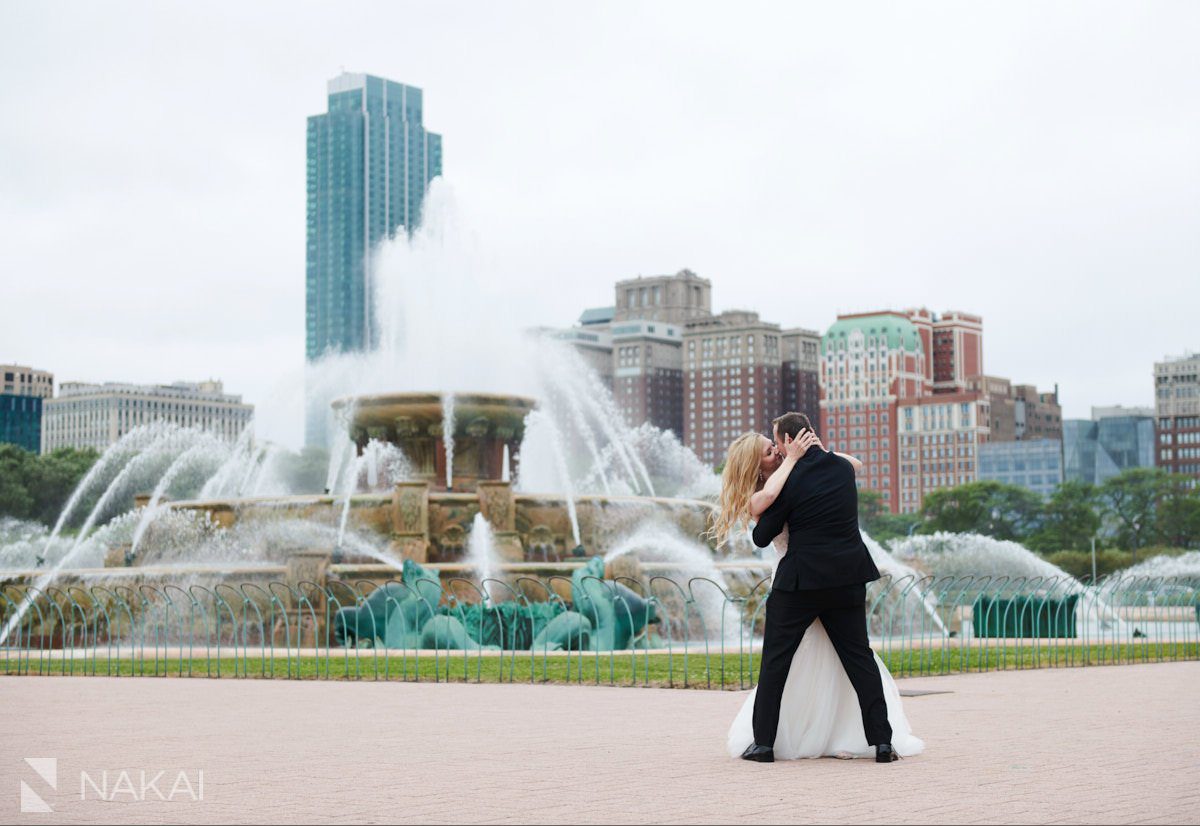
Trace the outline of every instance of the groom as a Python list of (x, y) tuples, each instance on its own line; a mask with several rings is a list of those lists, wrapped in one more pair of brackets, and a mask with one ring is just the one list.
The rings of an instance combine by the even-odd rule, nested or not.
[[(764, 642), (759, 681), (753, 715), (754, 742), (742, 755), (743, 759), (771, 763), (785, 681), (794, 655), (808, 626), (816, 619), (820, 619), (857, 694), (868, 744), (876, 746), (876, 762), (892, 762), (898, 758), (891, 745), (892, 735), (881, 678), (868, 639), (865, 610), (865, 583), (881, 577), (859, 533), (855, 471), (848, 461), (815, 445), (797, 463), (776, 500), (762, 515), (752, 535), (757, 546), (766, 547), (788, 525), (788, 551), (780, 561), (766, 605)], [(804, 414), (792, 412), (773, 420), (775, 443), (781, 451), (786, 440), (794, 440), (812, 425)]]

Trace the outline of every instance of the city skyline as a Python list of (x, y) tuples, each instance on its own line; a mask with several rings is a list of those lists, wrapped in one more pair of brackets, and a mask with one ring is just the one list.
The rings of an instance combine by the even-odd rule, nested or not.
[[(12, 313), (0, 334), (0, 358), (52, 370), (64, 380), (166, 382), (185, 376), (221, 375), (228, 387), (262, 406), (269, 437), (287, 430), (298, 444), (302, 425), (268, 421), (272, 406), (283, 409), (302, 369), (304, 240), (303, 119), (323, 105), (322, 86), (341, 66), (413, 83), (430, 95), (426, 120), (450, 137), (458, 205), (514, 297), (514, 324), (566, 326), (580, 307), (604, 305), (613, 280), (688, 267), (714, 283), (714, 309), (749, 309), (782, 326), (826, 329), (837, 314), (918, 305), (967, 308), (988, 320), (988, 371), (1045, 387), (1059, 384), (1065, 417), (1082, 418), (1092, 406), (1153, 404), (1152, 364), (1193, 348), (1186, 310), (1200, 299), (1196, 245), (1199, 120), (1170, 102), (1198, 97), (1192, 42), (1200, 17), (1184, 6), (1088, 6), (1089, 41), (1072, 38), (1081, 12), (886, 11), (856, 31), (862, 51), (843, 55), (832, 44), (857, 27), (845, 14), (815, 9), (726, 53), (711, 9), (680, 16), (665, 8), (639, 11), (640, 35), (618, 25), (623, 12), (548, 13), (537, 37), (490, 9), (470, 26), (454, 8), (421, 11), (419, 27), (367, 26), (368, 13), (351, 11), (335, 26), (302, 9), (280, 21), (291, 47), (262, 53), (218, 15), (139, 6), (129, 15), (87, 10), (62, 20), (36, 7), (5, 9), (4, 60), (23, 80), (0, 91), (14, 117), (0, 131), (0, 150), (16, 161), (0, 173), (0, 212), (14, 239), (0, 254), (4, 272), (36, 275), (6, 279), (6, 295), (39, 313)], [(190, 33), (154, 74), (142, 72), (148, 43), (177, 30)], [(75, 84), (80, 61), (103, 66), (107, 84)], [(227, 62), (199, 59), (217, 38), (231, 41)], [(471, 52), (490, 72), (463, 72), (454, 59)], [(505, 62), (514, 47), (531, 55), (528, 68)], [(538, 59), (562, 61), (568, 72), (540, 72)], [(643, 124), (634, 138), (608, 115)], [(273, 22), (280, 16), (265, 6), (245, 14)], [(69, 123), (81, 117), (91, 123), (86, 141)], [(133, 125), (100, 113), (128, 109)]]

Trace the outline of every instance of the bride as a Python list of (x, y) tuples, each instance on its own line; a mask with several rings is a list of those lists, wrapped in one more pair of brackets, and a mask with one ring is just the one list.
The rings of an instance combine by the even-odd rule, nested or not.
[[(777, 760), (829, 756), (844, 758), (875, 756), (874, 748), (868, 744), (856, 693), (819, 618), (806, 631), (790, 665), (782, 697), (774, 754)], [(736, 528), (758, 518), (778, 497), (792, 469), (810, 447), (824, 449), (814, 432), (806, 429), (796, 440), (786, 439), (783, 454), (766, 436), (747, 432), (729, 446), (723, 472), (719, 511), (712, 533), (719, 545), (725, 543)], [(896, 684), (882, 661), (876, 656), (886, 701), (888, 719), (893, 731), (892, 745), (898, 755), (908, 756), (920, 753), (925, 745), (911, 733)], [(757, 689), (752, 690), (729, 729), (727, 745), (730, 756), (737, 757), (754, 742), (752, 719)], [(775, 569), (788, 549), (787, 528), (772, 541), (776, 552)], [(839, 454), (851, 462), (856, 472), (863, 465), (855, 458)]]

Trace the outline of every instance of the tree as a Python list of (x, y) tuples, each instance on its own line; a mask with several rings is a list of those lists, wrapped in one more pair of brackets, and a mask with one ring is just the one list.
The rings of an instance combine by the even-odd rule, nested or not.
[(34, 501), (32, 517), (48, 525), (54, 524), (70, 496), (83, 477), (99, 458), (99, 454), (94, 448), (61, 448), (48, 454), (37, 457), (31, 468), (27, 488)]
[(1137, 549), (1143, 545), (1146, 538), (1154, 536), (1156, 528), (1157, 505), (1167, 491), (1168, 483), (1167, 473), (1157, 468), (1132, 468), (1106, 480), (1101, 487), (1101, 494), (1107, 511), (1116, 521), (1118, 542), (1133, 551), (1135, 563)]
[(879, 492), (865, 489), (860, 489), (857, 496), (858, 502), (858, 518), (861, 527), (869, 533), (871, 532), (871, 527), (884, 511), (883, 498)]
[(879, 543), (892, 539), (908, 536), (912, 528), (920, 518), (915, 514), (893, 514), (889, 512), (880, 493), (875, 491), (860, 489), (858, 493), (858, 508), (860, 528)]
[(868, 532), (872, 538), (881, 543), (893, 539), (909, 537), (914, 529), (921, 519), (917, 513), (902, 513), (898, 514), (882, 513), (872, 524), (872, 528)]
[(1093, 485), (1080, 481), (1067, 481), (1059, 486), (1042, 507), (1041, 526), (1030, 539), (1030, 546), (1035, 550), (1049, 552), (1064, 550), (1085, 550), (1089, 548), (1091, 539), (1099, 529), (1101, 520), (1097, 510), (1097, 490)]
[(1020, 540), (1034, 532), (1040, 520), (1041, 500), (1038, 495), (1024, 488), (988, 480), (969, 483), (955, 487), (936, 490), (924, 497), (921, 532), (926, 533), (940, 531), (981, 533), (999, 539)]
[(14, 445), (0, 445), (0, 516), (8, 516), (20, 519), (36, 519), (48, 525), (53, 524), (74, 489), (100, 455), (91, 448), (81, 450), (65, 448), (40, 457)]
[(29, 519), (34, 505), (33, 499), (26, 488), (25, 481), (29, 477), (31, 463), (36, 457), (18, 446), (10, 444), (0, 444), (0, 515), (18, 519)]
[(1155, 535), (1158, 542), (1175, 547), (1188, 547), (1200, 541), (1200, 490), (1192, 487), (1190, 478), (1179, 474), (1170, 474), (1163, 482), (1156, 516)]

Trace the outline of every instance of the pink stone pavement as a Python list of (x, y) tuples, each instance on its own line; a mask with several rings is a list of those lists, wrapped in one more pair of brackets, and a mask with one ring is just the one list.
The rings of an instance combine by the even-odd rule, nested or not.
[[(141, 678), (0, 677), (0, 823), (207, 822), (634, 823), (1181, 823), (1200, 819), (1200, 662), (979, 674), (902, 680), (901, 689), (951, 692), (906, 698), (906, 711), (929, 750), (894, 765), (826, 759), (759, 765), (726, 758), (725, 729), (746, 695), (740, 692), (553, 686), (314, 682)], [(165, 796), (181, 768), (195, 784), (198, 770), (204, 771), (204, 800), (194, 803), (180, 791), (173, 802), (131, 800), (128, 792), (111, 801), (80, 800), (80, 771), (96, 778), (128, 770), (136, 787), (139, 769), (165, 773), (159, 789)], [(57, 757), (56, 792), (23, 762), (23, 757)], [(20, 814), (21, 780), (55, 809), (51, 814)]]

